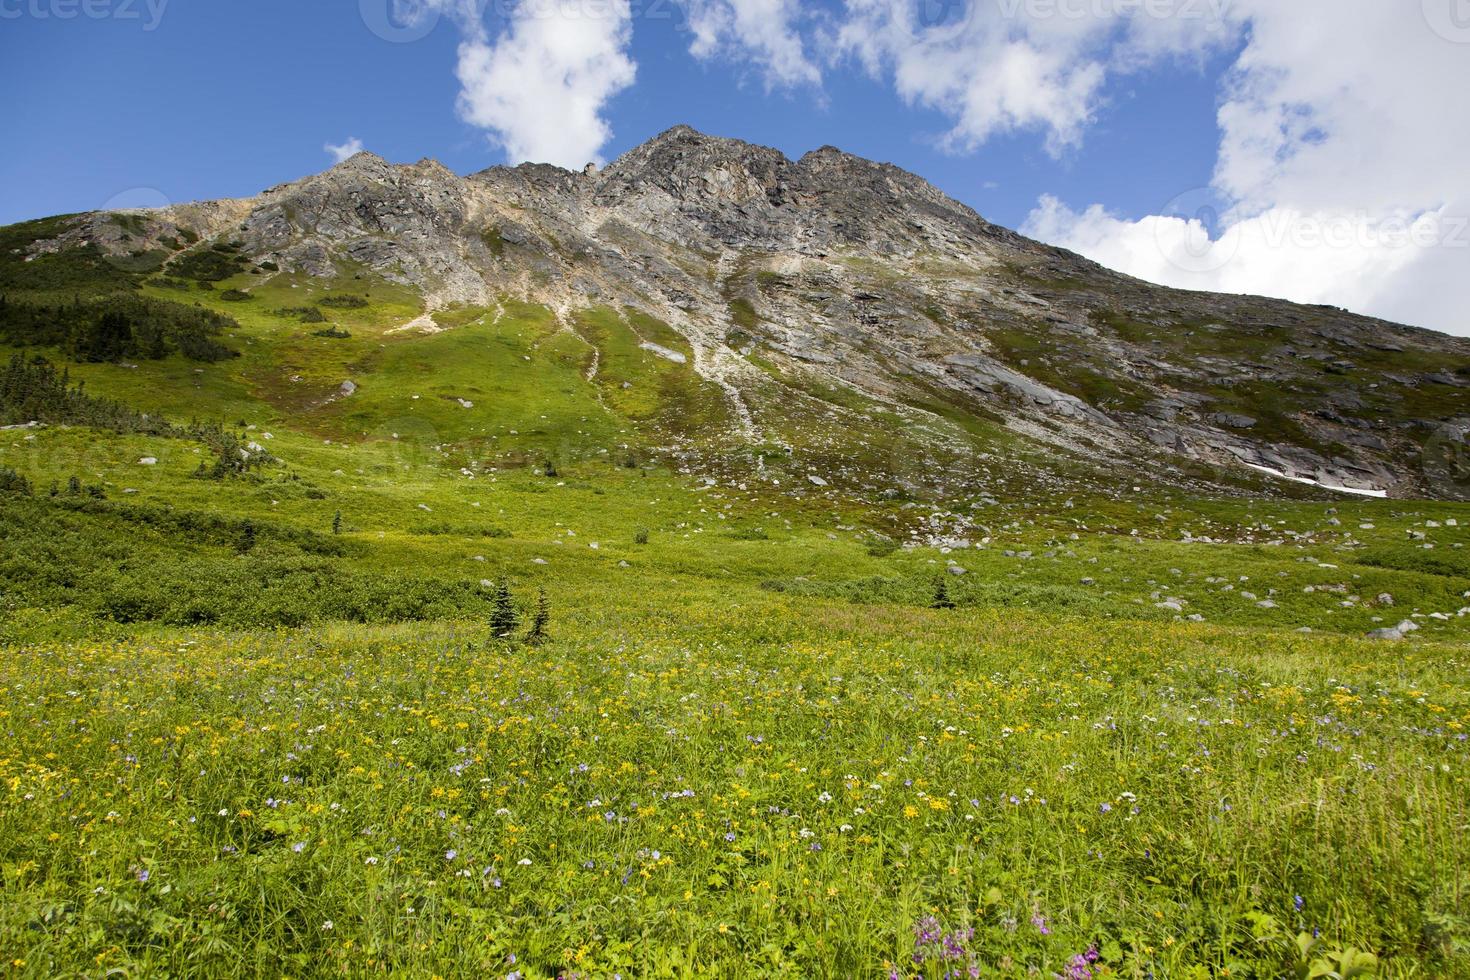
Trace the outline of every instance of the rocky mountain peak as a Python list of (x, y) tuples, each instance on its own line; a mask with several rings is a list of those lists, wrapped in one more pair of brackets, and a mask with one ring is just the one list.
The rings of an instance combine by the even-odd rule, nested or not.
[[(738, 439), (754, 439), (813, 390), (848, 393), (823, 411), (849, 413), (843, 425), (872, 425), (871, 406), (887, 406), (932, 435), (958, 415), (1007, 428), (1019, 438), (1176, 483), (1201, 467), (1364, 491), (1463, 494), (1454, 481), (1425, 469), (1436, 446), (1453, 462), (1470, 426), (1470, 342), (1314, 307), (1258, 298), (1187, 293), (1142, 283), (994, 225), (914, 174), (825, 145), (793, 161), (777, 150), (677, 126), (623, 154), (602, 170), (571, 171), (545, 164), (494, 167), (462, 179), (434, 160), (396, 166), (367, 151), (321, 173), (244, 200), (179, 206), (118, 222), (108, 214), (89, 215), (60, 238), (35, 245), (36, 252), (88, 244), (131, 261), (141, 254), (183, 254), (220, 245), (255, 264), (254, 275), (383, 279), (418, 292), (428, 312), (452, 305), (493, 307), (509, 299), (545, 306), (566, 326), (592, 307), (653, 319), (686, 340), (690, 368), (728, 397)], [(668, 334), (649, 349), (673, 352)]]
[(394, 167), (386, 159), (371, 151), (361, 150), (330, 168), (327, 173), (335, 172), (344, 173), (381, 173), (384, 169)]
[(705, 135), (687, 126), (677, 126), (618, 157), (600, 176), (599, 197), (635, 193), (646, 188), (659, 188), (677, 200), (737, 203), (765, 196), (780, 182), (783, 171), (791, 166), (790, 161), (776, 149), (753, 145), (739, 140)]

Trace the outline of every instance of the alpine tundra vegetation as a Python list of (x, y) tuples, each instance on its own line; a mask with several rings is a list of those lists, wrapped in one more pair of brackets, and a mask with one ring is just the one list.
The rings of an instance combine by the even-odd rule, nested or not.
[(1470, 451), (1470, 341), (1312, 306), (1152, 287), (991, 224), (913, 175), (825, 147), (801, 158), (677, 127), (601, 168), (499, 167), (462, 178), (432, 161), (396, 166), (368, 153), (253, 198), (65, 216), (0, 228), (0, 906), (0, 964), (11, 976), (1018, 977), (1470, 977)]

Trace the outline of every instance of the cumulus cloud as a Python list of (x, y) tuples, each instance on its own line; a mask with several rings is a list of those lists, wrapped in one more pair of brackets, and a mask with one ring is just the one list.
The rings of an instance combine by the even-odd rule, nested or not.
[(1369, 0), (1235, 0), (1231, 15), (1244, 44), (1224, 83), (1218, 116), (1221, 138), (1212, 186), (1194, 196), (1223, 201), (1224, 213), (1211, 223), (1209, 211), (1160, 203), (1160, 213), (1129, 221), (1095, 206), (1077, 212), (1044, 197), (1022, 230), (1139, 277), (1183, 287), (1273, 295), (1301, 301), (1343, 305), (1358, 311), (1455, 333), (1470, 334), (1470, 192), (1464, 185), (1463, 162), (1470, 154), (1470, 130), (1446, 102), (1470, 83), (1470, 48), (1433, 30), (1417, 9)]
[(503, 149), (510, 162), (543, 162), (573, 168), (590, 161), (602, 162), (598, 152), (613, 134), (604, 114), (607, 101), (633, 83), (637, 68), (628, 53), (632, 32), (629, 0), (523, 0), (511, 11), (506, 26), (492, 38), (473, 0), (439, 0), (438, 8), (452, 15), (463, 33), (458, 52), (457, 76), (461, 86), (458, 111), (466, 121), (487, 131), (492, 142)]
[(805, 43), (795, 25), (801, 14), (798, 0), (684, 0), (690, 30), (693, 36), (689, 52), (701, 60), (724, 57), (754, 65), (762, 74), (767, 90), (821, 84), (821, 71), (808, 56)]
[(336, 163), (342, 163), (363, 150), (364, 146), (361, 140), (355, 136), (349, 138), (341, 144), (334, 144), (329, 142), (324, 145), (324, 150), (332, 156)]
[(1214, 229), (1202, 217), (1185, 214), (1153, 215), (1131, 221), (1114, 216), (1098, 205), (1076, 213), (1048, 195), (1031, 214), (1022, 230), (1030, 236), (1067, 247), (1108, 266), (1156, 283), (1204, 291), (1265, 294), (1305, 303), (1325, 303), (1360, 310), (1389, 310), (1400, 305), (1395, 286), (1419, 264), (1437, 256), (1452, 228), (1439, 211), (1371, 222), (1360, 212), (1302, 211), (1287, 207), (1273, 208), (1248, 216), (1232, 212)]
[(1150, 0), (1146, 3), (1075, 0), (976, 0), (946, 8), (958, 11), (957, 16), (924, 17), (933, 5), (903, 0), (847, 0), (845, 18), (827, 43), (834, 59), (854, 59), (875, 77), (891, 77), (897, 93), (908, 102), (942, 112), (954, 121), (942, 144), (955, 151), (969, 151), (993, 136), (1012, 131), (1042, 132), (1047, 148), (1055, 157), (1078, 146), (1104, 101), (1107, 81), (1112, 76), (1136, 72), (1165, 58), (1196, 57), (1231, 38), (1231, 29), (1218, 0)]

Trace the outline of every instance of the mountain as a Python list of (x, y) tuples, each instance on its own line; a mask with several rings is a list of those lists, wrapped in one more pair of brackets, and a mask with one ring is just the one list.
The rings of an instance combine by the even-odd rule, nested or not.
[[(117, 289), (229, 311), (311, 309), (286, 300), (352, 297), (382, 314), (380, 328), (356, 359), (311, 356), (297, 327), (278, 362), (255, 366), (254, 391), (322, 433), (373, 435), (368, 415), (346, 416), (344, 404), (369, 400), (384, 351), (464, 334), (454, 353), (455, 384), (513, 369), (510, 350), (469, 333), (544, 315), (545, 324), (515, 342), (555, 352), (572, 370), (542, 379), (542, 396), (608, 413), (617, 424), (605, 434), (567, 421), (533, 448), (571, 456), (639, 447), (681, 460), (692, 470), (773, 475), (867, 495), (961, 496), (1120, 490), (1143, 480), (1189, 491), (1334, 496), (1340, 493), (1465, 498), (1470, 402), (1470, 341), (1346, 313), (1263, 298), (1178, 291), (1142, 282), (992, 224), (913, 174), (825, 147), (792, 161), (778, 151), (679, 127), (665, 132), (600, 169), (572, 172), (545, 165), (500, 166), (461, 178), (432, 160), (396, 166), (368, 153), (252, 198), (65, 217), (8, 228), (0, 238), (0, 289), (19, 297)], [(535, 455), (504, 425), (501, 456)], [(525, 390), (496, 382), (485, 397), (526, 398)], [(450, 444), (470, 437), (451, 422), (435, 431)]]

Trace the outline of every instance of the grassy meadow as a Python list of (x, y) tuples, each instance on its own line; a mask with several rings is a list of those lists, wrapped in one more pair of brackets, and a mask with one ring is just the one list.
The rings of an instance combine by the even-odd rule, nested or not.
[[(0, 350), (63, 362), (88, 391), (182, 424), (198, 418), (236, 428), (264, 463), (220, 480), (197, 477), (212, 448), (194, 437), (56, 424), (0, 431), (0, 465), (25, 481), (0, 491), (0, 964), (8, 976), (987, 977), (1470, 977), (1470, 557), (1470, 505), (1311, 497), (1307, 487), (1272, 487), (1287, 496), (1206, 499), (1084, 474), (1073, 492), (1021, 492), (1034, 457), (998, 457), (991, 423), (927, 415), (979, 469), (998, 471), (990, 490), (947, 498), (880, 491), (946, 459), (900, 459), (901, 416), (815, 387), (785, 404), (753, 451), (723, 455), (700, 437), (732, 419), (666, 326), (602, 309), (565, 321), (517, 303), (442, 313), (425, 333), (415, 299), (387, 285), (324, 285), (245, 272), (184, 296), (239, 322), (220, 339), (241, 356), (204, 364), (180, 356), (85, 364), (37, 347)], [(517, 628), (491, 630), (500, 583), (514, 593)], [(524, 640), (540, 592), (551, 608), (547, 639)], [(293, 313), (350, 289), (366, 304), (325, 304), (318, 322)], [(1409, 621), (1400, 642), (1364, 638)], [(179, 287), (146, 284), (144, 295), (178, 299)]]

